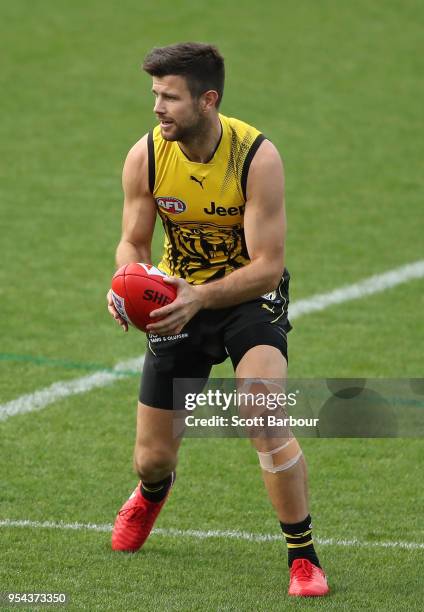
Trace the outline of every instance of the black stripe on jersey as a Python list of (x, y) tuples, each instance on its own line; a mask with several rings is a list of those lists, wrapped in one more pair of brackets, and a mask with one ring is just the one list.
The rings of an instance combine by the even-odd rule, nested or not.
[(260, 145), (266, 138), (263, 134), (259, 134), (254, 141), (245, 159), (243, 166), (241, 177), (241, 186), (243, 194), (245, 200), (247, 199), (246, 195), (247, 181), (249, 169), (254, 156), (258, 149)]
[(220, 137), (213, 152), (210, 157), (207, 161), (206, 163), (209, 163), (213, 158), (221, 142), (223, 135), (223, 129), (221, 121), (220, 122), (221, 128), (221, 132)]
[(153, 135), (152, 129), (148, 134), (147, 147), (148, 145), (148, 172), (149, 188), (152, 195), (154, 191), (155, 181), (155, 157)]

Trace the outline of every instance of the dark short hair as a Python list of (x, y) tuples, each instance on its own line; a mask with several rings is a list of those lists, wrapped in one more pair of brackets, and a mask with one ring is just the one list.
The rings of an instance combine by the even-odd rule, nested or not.
[(143, 64), (143, 69), (152, 76), (161, 77), (169, 75), (179, 75), (186, 78), (188, 87), (192, 96), (197, 98), (207, 90), (216, 90), (218, 94), (217, 108), (219, 107), (223, 94), (225, 74), (224, 59), (215, 46), (208, 44), (187, 42), (153, 49), (145, 58)]

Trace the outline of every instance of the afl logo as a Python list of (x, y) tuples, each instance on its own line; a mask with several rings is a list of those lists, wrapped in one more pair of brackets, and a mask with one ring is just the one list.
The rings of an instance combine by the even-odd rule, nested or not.
[(166, 212), (172, 214), (177, 214), (181, 213), (185, 211), (187, 207), (185, 203), (177, 198), (171, 197), (160, 197), (156, 198), (156, 202), (159, 208), (160, 208)]

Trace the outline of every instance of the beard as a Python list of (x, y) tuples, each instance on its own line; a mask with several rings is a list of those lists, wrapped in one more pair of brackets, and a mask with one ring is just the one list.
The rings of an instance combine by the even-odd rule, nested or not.
[(183, 124), (173, 123), (172, 128), (167, 134), (161, 127), (161, 134), (164, 140), (172, 142), (177, 141), (186, 144), (188, 144), (194, 141), (201, 139), (203, 134), (207, 131), (207, 121), (198, 111), (194, 111), (192, 120)]

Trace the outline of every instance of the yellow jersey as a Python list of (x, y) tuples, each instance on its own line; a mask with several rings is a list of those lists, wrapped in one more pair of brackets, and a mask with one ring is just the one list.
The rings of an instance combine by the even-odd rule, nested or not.
[(221, 138), (209, 163), (199, 163), (189, 160), (180, 148), (178, 142), (163, 139), (159, 125), (148, 133), (149, 183), (165, 231), (164, 252), (158, 267), (166, 274), (181, 277), (194, 285), (220, 278), (247, 264), (249, 259), (244, 236), (244, 212), (246, 200), (246, 187), (249, 168), (254, 155), (265, 137), (255, 128), (241, 121), (219, 114), (222, 130)]

